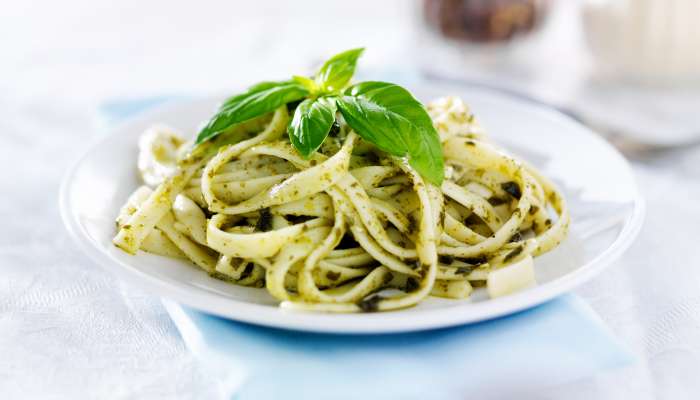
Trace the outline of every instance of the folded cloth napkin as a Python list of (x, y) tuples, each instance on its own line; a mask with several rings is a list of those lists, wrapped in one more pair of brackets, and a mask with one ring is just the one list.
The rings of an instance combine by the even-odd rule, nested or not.
[[(453, 328), (402, 334), (358, 335), (315, 334), (269, 328), (231, 321), (208, 315), (166, 300), (164, 304), (188, 347), (219, 382), (223, 397), (240, 400), (291, 399), (443, 399), (527, 397), (546, 387), (586, 377), (606, 369), (631, 363), (633, 357), (610, 333), (599, 318), (583, 301), (572, 295), (567, 295), (527, 311), (490, 321)], [(102, 109), (105, 120), (111, 123), (168, 99), (163, 97), (108, 102)]]
[(341, 335), (308, 333), (262, 327), (228, 320), (205, 314), (166, 300), (165, 305), (186, 344), (220, 382), (222, 394), (238, 400), (293, 399), (426, 399), (503, 398), (535, 396), (537, 390), (589, 376), (602, 370), (626, 364), (632, 359), (629, 353), (621, 346), (587, 305), (575, 296), (564, 296), (532, 309), (510, 316), (472, 325), (413, 333), (370, 335)]

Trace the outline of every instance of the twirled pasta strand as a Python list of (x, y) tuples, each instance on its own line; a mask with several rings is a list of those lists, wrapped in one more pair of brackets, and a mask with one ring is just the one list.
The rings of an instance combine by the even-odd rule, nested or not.
[[(428, 108), (442, 139), (447, 178), (440, 188), (427, 183), (404, 161), (390, 157), (362, 141), (345, 126), (308, 160), (300, 156), (283, 135), (290, 117), (285, 106), (246, 128), (255, 135), (247, 138), (240, 130), (226, 140), (237, 143), (222, 146), (214, 155), (211, 150), (181, 162), (173, 174), (152, 189), (140, 187), (122, 208), (117, 223), (119, 230), (113, 243), (132, 254), (139, 249), (165, 256), (189, 259), (210, 275), (248, 286), (263, 286), (287, 308), (333, 312), (389, 310), (413, 306), (430, 295), (452, 298), (467, 298), (476, 284), (482, 284), (494, 270), (551, 250), (565, 238), (570, 220), (564, 199), (553, 184), (530, 165), (512, 159), (488, 141), (462, 102), (450, 98), (430, 104)], [(148, 165), (146, 171), (150, 185), (159, 177), (152, 171), (165, 171), (173, 165)], [(158, 143), (157, 131), (149, 130), (149, 143)], [(157, 159), (146, 154), (139, 159), (157, 163)], [(176, 154), (163, 158), (171, 163)], [(180, 139), (171, 142), (184, 147)], [(153, 151), (144, 145), (140, 151)]]

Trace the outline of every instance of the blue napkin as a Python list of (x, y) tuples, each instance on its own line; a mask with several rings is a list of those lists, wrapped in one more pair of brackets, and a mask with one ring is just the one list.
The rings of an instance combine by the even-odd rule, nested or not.
[(223, 393), (240, 400), (257, 399), (463, 399), (472, 397), (503, 398), (535, 392), (539, 389), (589, 376), (605, 369), (623, 365), (631, 362), (631, 356), (616, 340), (589, 307), (575, 296), (567, 295), (518, 314), (472, 325), (414, 333), (371, 335), (341, 335), (308, 333), (269, 328), (232, 321), (205, 314), (166, 300), (164, 304), (187, 345), (221, 383)]
[[(634, 361), (631, 353), (617, 341), (594, 312), (576, 296), (566, 295), (530, 310), (490, 321), (453, 328), (403, 334), (353, 335), (315, 334), (262, 327), (223, 319), (202, 313), (167, 300), (163, 302), (188, 347), (218, 382), (223, 396), (239, 400), (292, 399), (420, 399), (509, 398), (535, 393), (543, 388), (583, 378), (607, 369), (628, 364)], [(173, 97), (154, 97), (146, 99), (113, 101), (101, 107), (104, 116), (109, 123), (125, 118)]]

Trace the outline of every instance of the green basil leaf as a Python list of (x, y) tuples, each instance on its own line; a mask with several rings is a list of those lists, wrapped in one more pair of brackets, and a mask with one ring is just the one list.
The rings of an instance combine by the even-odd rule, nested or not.
[(195, 144), (199, 144), (218, 135), (232, 126), (270, 112), (287, 103), (301, 99), (309, 95), (308, 90), (301, 85), (293, 81), (283, 81), (281, 82), (263, 82), (249, 88), (246, 92), (231, 97), (224, 102), (216, 113), (198, 134)]
[(316, 99), (305, 99), (296, 109), (288, 130), (290, 139), (295, 148), (300, 152), (303, 157), (308, 158), (318, 149), (326, 138), (335, 120), (337, 107), (334, 98), (325, 97), (321, 97)]
[(332, 57), (325, 62), (316, 75), (316, 81), (318, 85), (328, 92), (338, 91), (344, 88), (350, 81), (354, 74), (358, 58), (362, 55), (364, 48), (356, 48), (338, 54)]
[(344, 96), (337, 98), (337, 105), (345, 120), (359, 135), (382, 150), (393, 155), (408, 158), (409, 164), (425, 178), (433, 184), (440, 185), (444, 178), (444, 161), (439, 137), (427, 112), (421, 103), (412, 96), (406, 89), (394, 84), (382, 82), (362, 82), (347, 89)]
[(293, 77), (292, 75), (292, 80), (307, 89), (307, 90), (310, 94), (314, 94), (318, 92), (319, 91), (319, 87), (318, 86), (314, 80), (304, 76), (294, 75)]

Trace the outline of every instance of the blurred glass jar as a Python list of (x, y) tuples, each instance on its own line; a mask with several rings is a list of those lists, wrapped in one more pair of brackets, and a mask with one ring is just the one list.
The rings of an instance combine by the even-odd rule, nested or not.
[(510, 41), (518, 36), (525, 35), (533, 31), (539, 24), (543, 18), (545, 4), (543, 0), (423, 0), (423, 14), (425, 23), (436, 33), (447, 39), (466, 42), (494, 43)]
[(700, 82), (700, 24), (697, 19), (700, 14), (700, 0), (587, 0), (584, 7), (584, 23), (585, 35), (594, 60), (595, 76), (600, 79), (606, 79), (639, 82), (650, 84), (671, 84), (691, 81)]
[(526, 79), (533, 74), (533, 54), (541, 35), (541, 31), (548, 13), (548, 0), (422, 0), (417, 2), (416, 25), (415, 62), (423, 72), (436, 77), (486, 82), (496, 79), (501, 75), (516, 76)]

